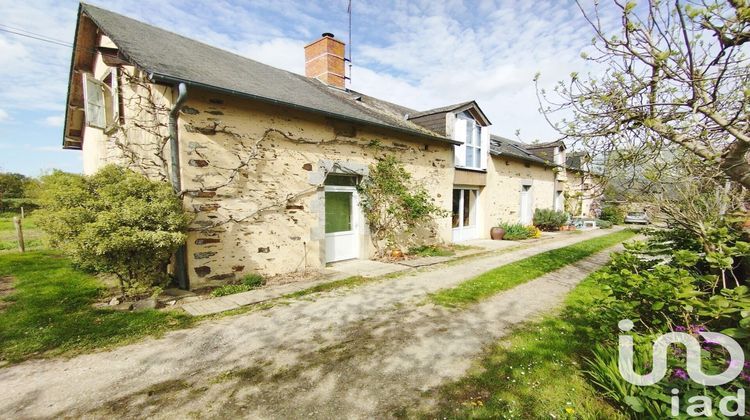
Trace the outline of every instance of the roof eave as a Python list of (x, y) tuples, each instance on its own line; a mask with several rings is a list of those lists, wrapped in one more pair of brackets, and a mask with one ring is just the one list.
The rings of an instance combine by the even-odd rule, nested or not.
[(501, 152), (497, 153), (490, 152), (491, 156), (501, 157), (511, 159), (518, 160), (526, 162), (533, 163), (543, 166), (552, 166), (547, 164), (547, 162), (530, 158), (526, 158), (515, 155), (505, 154)]
[(70, 109), (71, 91), (75, 62), (75, 57), (77, 46), (79, 27), (83, 11), (83, 3), (79, 3), (74, 34), (74, 38), (71, 55), (70, 66), (66, 99), (64, 119), (63, 129), (62, 146), (63, 150), (80, 150), (80, 148), (70, 147), (66, 145), (66, 135), (68, 127), (68, 117)]
[(330, 118), (353, 123), (361, 124), (397, 132), (408, 135), (453, 145), (460, 145), (460, 142), (445, 137), (433, 136), (428, 134), (369, 121), (345, 116), (338, 114), (313, 108), (261, 96), (205, 84), (168, 75), (156, 73), (150, 73), (150, 79), (155, 82), (171, 84), (184, 83), (188, 85), (244, 98), (251, 99), (271, 104), (278, 105), (326, 116)]

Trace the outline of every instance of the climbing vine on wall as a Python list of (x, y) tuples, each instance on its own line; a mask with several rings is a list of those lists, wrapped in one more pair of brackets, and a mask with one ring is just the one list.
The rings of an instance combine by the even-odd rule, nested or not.
[(573, 191), (565, 191), (564, 196), (565, 201), (564, 202), (565, 212), (572, 215), (578, 215), (582, 213), (582, 207), (583, 203), (582, 196), (583, 198), (583, 193), (579, 191), (571, 192)]
[(360, 183), (359, 190), (361, 197), (361, 206), (370, 229), (373, 243), (381, 257), (389, 249), (401, 249), (410, 244), (407, 243), (408, 234), (431, 223), (434, 217), (445, 217), (450, 213), (436, 205), (424, 187), (412, 181), (410, 173), (406, 171), (402, 163), (394, 155), (387, 155), (370, 166), (369, 176)]

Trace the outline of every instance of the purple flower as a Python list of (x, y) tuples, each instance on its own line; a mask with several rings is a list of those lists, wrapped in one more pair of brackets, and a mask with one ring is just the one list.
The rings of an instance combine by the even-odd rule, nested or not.
[(675, 332), (683, 332), (687, 331), (687, 328), (684, 326), (678, 325), (680, 326), (675, 326), (674, 329)]
[(705, 327), (701, 325), (690, 325), (690, 332), (694, 334), (707, 331)]
[(680, 368), (675, 368), (672, 377), (683, 380), (687, 380), (689, 376), (688, 375), (686, 371)]
[(744, 373), (745, 372), (741, 373), (739, 377), (746, 382), (750, 383), (750, 374)]

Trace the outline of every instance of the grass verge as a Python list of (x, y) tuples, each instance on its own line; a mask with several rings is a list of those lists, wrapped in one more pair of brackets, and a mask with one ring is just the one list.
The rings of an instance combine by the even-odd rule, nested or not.
[(583, 316), (595, 298), (601, 295), (601, 287), (590, 275), (568, 295), (561, 314), (547, 316), (538, 322), (524, 324), (491, 348), (467, 376), (460, 380), (441, 387), (436, 390), (437, 407), (433, 412), (416, 414), (412, 417), (437, 418), (464, 418), (565, 419), (580, 418), (623, 419), (628, 418), (610, 405), (588, 381), (581, 367), (595, 339)]
[(453, 288), (445, 289), (430, 296), (433, 302), (446, 306), (463, 306), (473, 303), (497, 293), (528, 281), (582, 259), (602, 250), (624, 241), (635, 235), (634, 231), (624, 230), (584, 241), (576, 244), (546, 252), (496, 268), (464, 282)]
[(35, 356), (71, 353), (130, 342), (148, 335), (158, 335), (168, 330), (187, 327), (195, 321), (189, 316), (181, 313), (150, 310), (139, 312), (123, 312), (93, 308), (92, 304), (104, 290), (102, 284), (94, 277), (73, 268), (68, 259), (48, 250), (21, 254), (17, 253), (0, 255), (0, 276), (9, 276), (14, 279), (14, 292), (3, 299), (11, 303), (0, 312), (0, 360), (16, 362)]

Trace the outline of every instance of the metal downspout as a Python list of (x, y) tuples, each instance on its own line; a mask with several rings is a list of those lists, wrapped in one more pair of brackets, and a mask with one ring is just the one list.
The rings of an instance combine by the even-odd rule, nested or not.
[[(181, 181), (179, 148), (178, 129), (177, 125), (179, 113), (183, 106), (187, 98), (187, 87), (185, 83), (177, 84), (178, 96), (173, 108), (170, 110), (168, 123), (170, 147), (171, 161), (170, 175), (171, 183), (176, 194), (181, 194), (182, 188)], [(186, 255), (187, 251), (186, 246), (182, 244), (175, 253), (175, 267), (174, 272), (179, 288), (184, 289), (189, 289), (189, 281), (187, 273)]]

